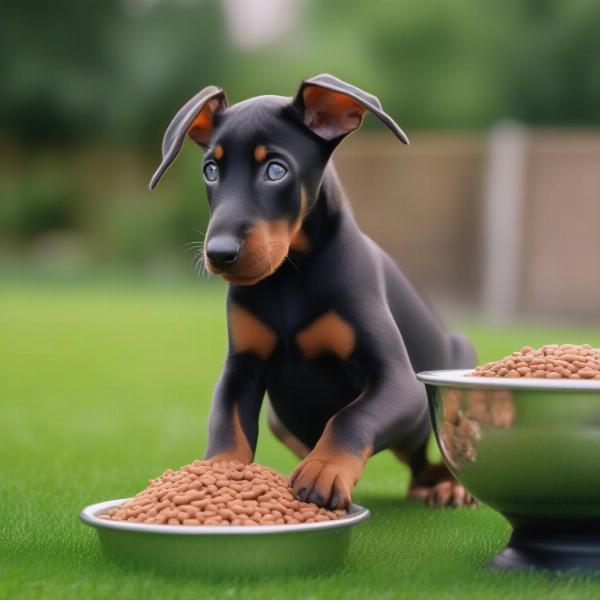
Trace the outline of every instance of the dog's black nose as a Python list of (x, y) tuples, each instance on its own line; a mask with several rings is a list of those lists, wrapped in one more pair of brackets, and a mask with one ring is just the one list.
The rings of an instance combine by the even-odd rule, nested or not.
[(206, 253), (209, 260), (212, 265), (218, 268), (224, 268), (232, 266), (237, 260), (239, 255), (240, 245), (236, 239), (230, 236), (218, 236), (208, 240), (206, 248)]

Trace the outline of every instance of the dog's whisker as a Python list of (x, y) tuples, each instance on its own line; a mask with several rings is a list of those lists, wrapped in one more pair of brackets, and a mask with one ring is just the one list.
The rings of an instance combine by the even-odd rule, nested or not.
[(203, 248), (197, 248), (194, 255), (192, 263), (192, 268), (200, 274), (208, 274), (205, 263), (205, 258)]
[[(204, 239), (191, 241), (185, 244), (187, 253), (193, 253), (191, 263), (192, 269), (201, 275), (209, 275), (208, 271), (205, 264), (204, 243)], [(206, 233), (198, 230), (194, 230), (204, 238)]]
[(204, 241), (192, 241), (185, 244), (186, 250), (185, 248), (186, 253), (193, 253), (192, 262), (194, 269), (197, 269), (199, 265), (199, 260), (198, 262), (199, 255), (203, 254), (204, 245)]

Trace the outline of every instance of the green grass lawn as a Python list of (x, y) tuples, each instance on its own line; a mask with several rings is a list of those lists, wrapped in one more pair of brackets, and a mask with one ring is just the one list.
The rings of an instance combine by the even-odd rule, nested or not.
[[(402, 500), (407, 484), (407, 470), (386, 452), (371, 460), (355, 493), (355, 500), (371, 509), (374, 517), (356, 530), (350, 558), (343, 570), (331, 575), (241, 579), (233, 573), (226, 580), (168, 575), (121, 567), (105, 561), (100, 552), (94, 531), (79, 522), (77, 513), (85, 505), (106, 499), (133, 495), (162, 470), (188, 463), (203, 453), (210, 394), (225, 352), (224, 287), (201, 284), (179, 287), (24, 284), (12, 283), (2, 287), (0, 302), (0, 598), (280, 598), (546, 598), (600, 598), (600, 579), (525, 573), (505, 573), (488, 570), (485, 562), (505, 545), (511, 530), (503, 518), (489, 509), (430, 510)], [(567, 341), (600, 343), (600, 331), (575, 330), (493, 329), (474, 325), (463, 328), (472, 336), (483, 360), (498, 357), (524, 344)], [(293, 456), (275, 441), (263, 425), (256, 460), (288, 474), (295, 464)]]

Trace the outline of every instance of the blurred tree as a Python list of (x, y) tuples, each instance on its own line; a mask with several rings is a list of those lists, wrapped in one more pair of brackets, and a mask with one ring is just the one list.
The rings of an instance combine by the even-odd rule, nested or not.
[(392, 112), (414, 127), (481, 127), (505, 116), (532, 123), (600, 123), (600, 35), (600, 4), (595, 0), (465, 0), (431, 2), (375, 0), (365, 3), (341, 0), (313, 1), (298, 12), (297, 25), (282, 41), (253, 50), (235, 48), (227, 38), (221, 4), (214, 0), (108, 0), (80, 3), (63, 0), (22, 0), (3, 4), (0, 22), (0, 70), (4, 76), (0, 92), (0, 128), (27, 143), (42, 143), (104, 136), (140, 145), (157, 138), (174, 110), (199, 88), (209, 83), (225, 84), (234, 99), (265, 92), (292, 94), (301, 77), (328, 70), (378, 92)]
[(234, 88), (254, 93), (267, 89), (291, 94), (301, 77), (324, 71), (330, 71), (378, 94), (384, 101), (387, 109), (411, 127), (486, 127), (499, 119), (510, 118), (533, 124), (576, 124), (600, 122), (600, 37), (596, 33), (600, 24), (600, 4), (595, 0), (466, 0), (424, 2), (410, 1), (372, 0), (367, 3), (330, 0), (323, 2), (313, 0), (296, 35), (288, 37), (279, 49), (267, 48), (238, 56)]
[(516, 35), (505, 37), (503, 49), (506, 59), (503, 71), (503, 92), (507, 111), (524, 122), (536, 124), (558, 123), (583, 124), (600, 122), (600, 37), (598, 33), (600, 26), (600, 4), (595, 0), (510, 0), (504, 3), (505, 19), (505, 28), (514, 27)]
[(44, 142), (56, 139), (68, 139), (90, 132), (95, 133), (105, 128), (107, 123), (106, 111), (103, 105), (111, 64), (106, 52), (109, 29), (119, 15), (118, 0), (107, 0), (101, 3), (74, 3), (67, 0), (56, 0), (50, 3), (33, 0), (4, 3), (0, 23), (0, 68), (3, 74), (3, 84), (0, 90), (0, 117), (3, 128), (28, 143)]
[(224, 71), (228, 57), (218, 5), (210, 0), (190, 3), (173, 1), (150, 3), (141, 0), (106, 0), (91, 2), (21, 0), (2, 4), (0, 23), (0, 70), (3, 79), (0, 91), (0, 129), (26, 144), (44, 144), (88, 138), (109, 137), (141, 143), (154, 138), (165, 123), (165, 118), (184, 100), (195, 92), (200, 82), (208, 80), (218, 81)]

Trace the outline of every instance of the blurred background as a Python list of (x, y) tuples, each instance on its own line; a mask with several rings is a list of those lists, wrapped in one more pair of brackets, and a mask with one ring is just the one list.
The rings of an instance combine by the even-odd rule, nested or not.
[(585, 321), (598, 319), (600, 292), (600, 4), (595, 0), (457, 0), (453, 2), (305, 0), (112, 0), (89, 2), (23, 0), (2, 5), (0, 23), (0, 270), (3, 281), (52, 282), (141, 280), (206, 285), (193, 269), (186, 243), (200, 239), (206, 228), (207, 210), (200, 173), (201, 151), (190, 142), (156, 192), (149, 192), (147, 182), (158, 161), (161, 133), (181, 104), (207, 84), (224, 85), (232, 102), (263, 93), (293, 95), (302, 77), (328, 71), (378, 95), (386, 109), (410, 135), (413, 144), (406, 149), (372, 118), (340, 147), (335, 159), (361, 226), (385, 247), (442, 314), (504, 322), (522, 318)]

